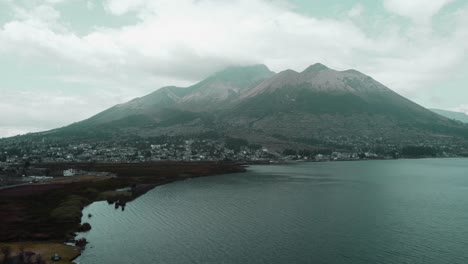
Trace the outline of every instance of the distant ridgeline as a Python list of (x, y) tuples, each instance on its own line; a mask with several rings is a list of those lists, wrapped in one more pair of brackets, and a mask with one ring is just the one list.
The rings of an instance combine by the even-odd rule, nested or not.
[(468, 124), (468, 115), (464, 113), (438, 109), (429, 109), (432, 111), (438, 114), (448, 118), (454, 120)]
[(227, 68), (190, 87), (163, 87), (150, 94), (110, 108), (86, 120), (59, 129), (1, 140), (0, 147), (12, 151), (70, 145), (89, 144), (93, 151), (84, 146), (81, 154), (75, 152), (74, 156), (99, 154), (101, 150), (110, 146), (118, 147), (120, 152), (132, 152), (137, 160), (152, 158), (162, 159), (167, 158), (224, 158), (242, 154), (257, 158), (281, 156), (284, 150), (292, 150), (299, 156), (311, 156), (319, 154), (338, 152), (345, 153), (361, 153), (370, 152), (391, 157), (396, 155), (407, 156), (461, 155), (468, 153), (468, 125), (437, 114), (401, 96), (370, 77), (355, 70), (337, 71), (320, 64), (314, 64), (300, 73), (289, 69), (275, 74), (264, 65)]

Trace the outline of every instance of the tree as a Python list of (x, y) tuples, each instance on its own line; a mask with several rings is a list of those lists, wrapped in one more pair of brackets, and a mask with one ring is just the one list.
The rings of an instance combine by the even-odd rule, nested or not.
[(286, 149), (283, 151), (283, 155), (289, 156), (293, 156), (297, 155), (297, 151), (293, 149)]
[(306, 149), (302, 149), (304, 150), (300, 150), (298, 151), (298, 155), (302, 156), (303, 157), (308, 157), (312, 155), (311, 151)]
[(433, 148), (434, 147), (418, 146), (407, 146), (402, 149), (402, 155), (408, 157), (419, 157), (432, 156), (436, 156), (437, 154), (437, 149)]
[(83, 238), (76, 240), (75, 243), (76, 246), (82, 249), (84, 249), (87, 243), (88, 243), (86, 239), (84, 238)]
[(19, 255), (20, 263), (26, 263), (25, 258), (25, 252), (24, 245), (22, 244), (20, 244), (19, 251)]
[(239, 152), (241, 148), (241, 147), (246, 146), (249, 144), (247, 140), (239, 138), (235, 138), (227, 137), (225, 140), (225, 147), (228, 149), (234, 150), (235, 152)]
[(255, 151), (258, 150), (262, 149), (262, 145), (258, 144), (251, 144), (250, 143), (249, 148)]
[(146, 150), (144, 154), (145, 158), (151, 158), (152, 154), (151, 151), (147, 150)]
[(46, 263), (43, 259), (41, 255), (40, 254), (36, 256), (36, 264), (45, 264)]
[(3, 260), (3, 264), (5, 264), (9, 263), (9, 260), (11, 256), (11, 248), (8, 246), (3, 246), (2, 245), (1, 250), (4, 256)]
[(32, 256), (36, 255), (35, 254), (34, 252), (30, 251), (25, 251), (23, 254), (23, 259), (24, 263), (28, 264), (32, 263)]
[(86, 232), (90, 230), (91, 230), (91, 225), (88, 223), (84, 223), (81, 225), (80, 226), (78, 230), (78, 232)]

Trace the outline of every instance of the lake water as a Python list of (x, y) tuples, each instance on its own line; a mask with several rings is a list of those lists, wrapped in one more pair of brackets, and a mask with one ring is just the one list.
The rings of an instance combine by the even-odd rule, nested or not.
[[(123, 212), (104, 202), (95, 203), (85, 209), (83, 220), (91, 223), (93, 229), (84, 236), (91, 242), (77, 262), (83, 264), (207, 263), (370, 263), (398, 264), (405, 263), (437, 264), (446, 263), (468, 263), (468, 159), (424, 159), (416, 160), (310, 163), (300, 163), (288, 165), (253, 166), (245, 173), (193, 179), (160, 186), (128, 204)], [(90, 220), (87, 216), (88, 212), (94, 215)]]

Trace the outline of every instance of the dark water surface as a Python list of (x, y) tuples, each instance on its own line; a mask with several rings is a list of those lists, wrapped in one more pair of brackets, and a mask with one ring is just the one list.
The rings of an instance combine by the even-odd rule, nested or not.
[[(84, 236), (91, 242), (77, 262), (84, 264), (120, 263), (125, 264), (168, 263), (367, 263), (408, 263), (441, 264), (468, 263), (468, 159), (426, 159), (420, 160), (314, 163), (301, 163), (289, 165), (261, 166), (252, 166), (247, 173), (193, 179), (160, 186), (127, 205), (124, 212), (116, 210), (105, 202), (95, 203), (85, 209), (83, 220), (91, 223), (93, 229)], [(87, 216), (88, 212), (94, 215), (90, 220)]]

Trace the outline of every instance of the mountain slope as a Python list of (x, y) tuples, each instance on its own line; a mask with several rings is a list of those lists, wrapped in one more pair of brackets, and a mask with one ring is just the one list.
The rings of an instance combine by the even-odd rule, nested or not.
[(168, 109), (174, 109), (175, 112), (188, 112), (213, 111), (220, 107), (224, 107), (229, 104), (238, 99), (241, 93), (245, 90), (253, 87), (275, 74), (264, 65), (254, 65), (243, 67), (230, 67), (209, 77), (206, 79), (192, 86), (185, 88), (170, 86), (161, 88), (146, 96), (134, 99), (126, 103), (117, 105), (90, 118), (82, 122), (81, 125), (92, 126), (98, 125), (132, 116), (143, 116), (153, 120), (155, 122), (159, 122), (166, 119)]
[(401, 96), (370, 77), (355, 70), (337, 71), (320, 64), (315, 64), (300, 72), (288, 70), (275, 74), (263, 65), (227, 68), (190, 87), (164, 87), (148, 95), (113, 107), (89, 119), (48, 133), (53, 136), (62, 136), (78, 135), (82, 138), (104, 134), (116, 138), (131, 135), (141, 136), (174, 135), (186, 136), (209, 132), (215, 132), (224, 136), (244, 138), (253, 143), (257, 143), (279, 149), (319, 145), (324, 146), (331, 145), (350, 146), (374, 144), (396, 145), (429, 144), (436, 142), (446, 142), (451, 144), (468, 139), (468, 126), (443, 117)]
[(429, 109), (432, 111), (447, 118), (459, 121), (464, 123), (468, 123), (468, 115), (465, 115), (467, 114), (461, 112), (457, 112), (439, 109)]
[[(332, 70), (321, 64), (315, 64), (300, 73), (290, 70), (282, 72), (260, 84), (243, 96), (244, 101), (239, 108), (245, 109), (249, 104), (268, 112), (275, 111), (303, 111), (317, 113), (351, 113), (360, 112), (385, 113), (398, 112), (402, 117), (410, 115), (432, 119), (437, 118), (431, 112), (401, 96), (371, 78), (355, 70), (341, 71)], [(269, 103), (270, 107), (257, 103), (262, 100)], [(249, 112), (249, 108), (244, 111)]]
[(233, 126), (241, 128), (249, 128), (258, 131), (262, 130), (291, 137), (315, 137), (320, 138), (326, 135), (335, 137), (344, 136), (381, 136), (395, 140), (410, 140), (421, 136), (428, 137), (443, 133), (458, 135), (463, 133), (454, 122), (435, 114), (421, 106), (399, 95), (375, 80), (355, 70), (341, 71), (332, 70), (321, 64), (314, 64), (301, 73), (290, 70), (281, 72), (252, 89), (243, 95), (242, 101), (227, 113), (224, 119), (229, 120)]
[(230, 67), (213, 75), (202, 81), (192, 86), (187, 88), (187, 93), (181, 100), (180, 107), (193, 111), (203, 111), (214, 110), (220, 107), (224, 107), (228, 104), (232, 103), (238, 99), (242, 93), (256, 86), (260, 83), (274, 75), (275, 73), (271, 71), (264, 65), (252, 65), (254, 66), (238, 67)]

